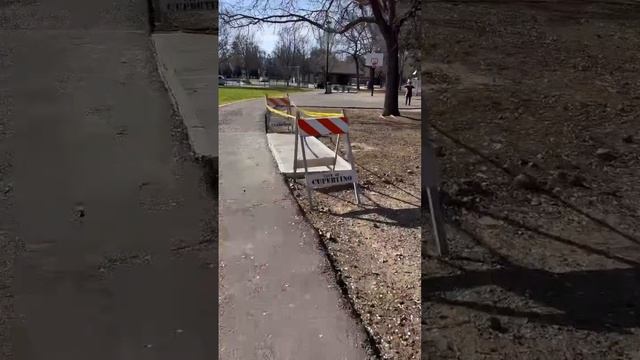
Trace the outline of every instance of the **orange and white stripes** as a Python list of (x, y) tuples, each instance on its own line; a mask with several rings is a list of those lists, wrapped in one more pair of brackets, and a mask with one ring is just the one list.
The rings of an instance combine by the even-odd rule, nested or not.
[(339, 116), (341, 117), (323, 118), (302, 118), (298, 119), (298, 131), (301, 136), (321, 136), (345, 134), (349, 132), (349, 122), (347, 116)]
[(291, 104), (289, 98), (285, 97), (281, 98), (266, 98), (267, 104), (269, 106), (275, 108), (287, 108), (291, 106)]

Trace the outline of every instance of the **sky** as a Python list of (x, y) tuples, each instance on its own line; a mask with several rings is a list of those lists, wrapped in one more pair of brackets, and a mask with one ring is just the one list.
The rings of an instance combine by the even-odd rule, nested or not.
[[(269, 25), (265, 24), (260, 28), (255, 28), (251, 30), (255, 35), (256, 40), (262, 49), (269, 53), (274, 49), (278, 38), (277, 34), (279, 26), (277, 25)], [(220, 3), (223, 7), (226, 3), (239, 4), (245, 6), (251, 2), (251, 0), (221, 0)], [(310, 3), (309, 0), (298, 0), (299, 4), (304, 7), (310, 7)]]
[(274, 49), (278, 38), (277, 29), (273, 26), (264, 26), (262, 29), (257, 31), (255, 35), (256, 36), (256, 40), (262, 49), (269, 53)]

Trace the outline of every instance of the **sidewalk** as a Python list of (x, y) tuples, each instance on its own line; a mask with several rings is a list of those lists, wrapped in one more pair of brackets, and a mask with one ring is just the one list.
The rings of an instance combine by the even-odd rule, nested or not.
[[(319, 241), (313, 229), (300, 214), (297, 206), (278, 171), (267, 145), (262, 116), (264, 109), (262, 99), (220, 107), (220, 158), (219, 261), (219, 322), (220, 360), (255, 360), (262, 359), (357, 360), (368, 359), (366, 334), (361, 324), (351, 315), (347, 301), (343, 298), (326, 258), (318, 246)], [(217, 98), (211, 92), (217, 84), (215, 56), (216, 42), (208, 40), (207, 35), (157, 34), (153, 36), (164, 78), (187, 125), (195, 152), (205, 157), (214, 153), (211, 145), (217, 146)]]
[(171, 96), (183, 119), (193, 151), (198, 158), (217, 162), (218, 152), (218, 112), (217, 89), (217, 37), (213, 35), (178, 33), (158, 33), (152, 35), (159, 71)]
[[(188, 148), (172, 114), (172, 106), (154, 66), (154, 56), (147, 29), (147, 7), (144, 2), (124, 0), (0, 2), (0, 79), (0, 156), (10, 159), (6, 168), (1, 160), (0, 231), (1, 255), (0, 279), (0, 359), (29, 360), (141, 360), (216, 359), (217, 349), (215, 256), (217, 195), (202, 185), (204, 172), (183, 149)], [(15, 260), (6, 256), (15, 251)]]

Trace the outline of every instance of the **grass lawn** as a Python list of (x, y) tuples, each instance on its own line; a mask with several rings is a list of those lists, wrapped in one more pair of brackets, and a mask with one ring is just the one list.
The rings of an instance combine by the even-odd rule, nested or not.
[(305, 91), (305, 89), (280, 87), (262, 88), (231, 87), (231, 86), (219, 86), (219, 105), (226, 104), (242, 100), (250, 99), (261, 98), (266, 94), (270, 97), (286, 95), (284, 94), (288, 93), (300, 92)]

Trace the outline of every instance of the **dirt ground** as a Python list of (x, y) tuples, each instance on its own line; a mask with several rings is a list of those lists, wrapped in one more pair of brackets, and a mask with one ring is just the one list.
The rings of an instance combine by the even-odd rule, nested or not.
[[(425, 80), (429, 87), (429, 130), (435, 140), (441, 174), (445, 215), (449, 224), (450, 256), (441, 260), (429, 255), (423, 259), (422, 298), (423, 359), (640, 359), (640, 138), (640, 3), (589, 2), (506, 2), (490, 1), (461, 4), (427, 3), (423, 11), (427, 42), (423, 57)], [(423, 235), (427, 241), (433, 237), (426, 221)]]
[[(12, 175), (13, 161), (14, 156), (8, 145), (10, 139), (14, 133), (14, 124), (9, 121), (8, 113), (13, 105), (8, 88), (0, 90), (0, 359), (8, 359), (11, 353), (10, 342), (10, 327), (9, 322), (14, 313), (11, 289), (14, 274), (13, 267), (15, 256), (19, 249), (17, 240), (10, 235), (14, 228), (13, 210), (14, 206), (14, 180)], [(0, 58), (6, 55), (6, 51), (0, 50)]]
[(294, 194), (314, 227), (318, 230), (330, 258), (356, 311), (379, 348), (383, 359), (419, 359), (420, 349), (419, 321), (420, 311), (419, 273), (420, 269), (420, 114), (415, 112), (406, 113), (405, 117), (381, 118), (379, 112), (367, 111), (352, 111), (347, 113), (351, 124), (351, 138), (360, 183), (362, 187), (362, 207), (356, 205), (352, 187), (313, 193), (318, 211), (310, 211), (307, 195), (302, 185), (290, 183)]

